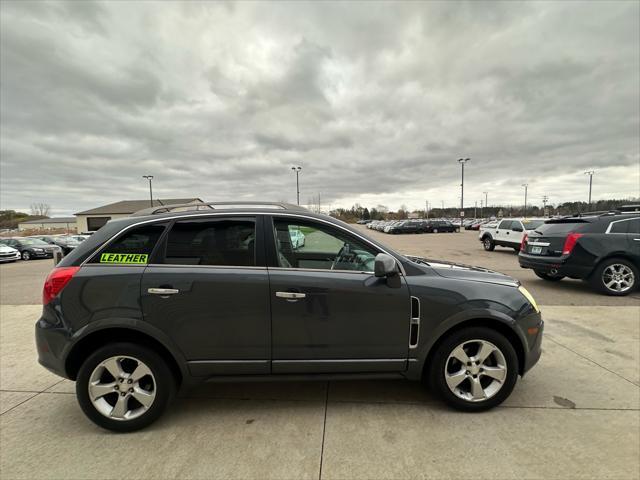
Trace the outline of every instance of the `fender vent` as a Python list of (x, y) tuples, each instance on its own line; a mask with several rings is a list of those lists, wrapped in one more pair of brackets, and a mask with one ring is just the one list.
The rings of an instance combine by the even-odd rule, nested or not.
[(410, 329), (409, 348), (416, 348), (418, 344), (419, 337), (420, 319), (420, 300), (416, 297), (411, 297), (411, 310)]

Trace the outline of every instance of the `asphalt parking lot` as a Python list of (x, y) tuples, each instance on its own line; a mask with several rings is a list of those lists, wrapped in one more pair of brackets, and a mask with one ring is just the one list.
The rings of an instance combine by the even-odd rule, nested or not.
[(506, 403), (492, 411), (480, 414), (463, 414), (448, 409), (417, 384), (393, 381), (210, 384), (181, 394), (166, 416), (144, 431), (121, 436), (101, 430), (84, 417), (75, 400), (73, 383), (52, 375), (37, 364), (32, 326), (38, 316), (42, 282), (53, 263), (49, 260), (0, 265), (0, 477), (5, 478), (227, 478), (319, 479), (370, 478), (638, 478), (640, 474), (640, 293), (620, 299), (595, 294), (581, 281), (565, 280), (552, 285), (519, 268), (516, 255), (507, 248), (485, 253), (477, 239), (477, 232), (395, 236), (366, 231), (401, 252), (486, 267), (515, 276), (523, 282), (540, 303), (546, 323), (542, 360), (518, 385)]

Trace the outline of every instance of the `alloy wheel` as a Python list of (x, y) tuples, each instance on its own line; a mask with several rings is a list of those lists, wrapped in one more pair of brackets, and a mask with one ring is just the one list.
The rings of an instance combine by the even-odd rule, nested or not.
[(144, 414), (152, 405), (156, 396), (156, 382), (153, 374), (147, 365), (134, 357), (126, 356), (114, 356), (107, 359), (98, 364), (91, 374), (88, 385), (89, 397), (95, 409), (107, 418), (120, 421), (131, 420)]
[(457, 346), (450, 354), (446, 361), (444, 374), (447, 385), (452, 393), (461, 399), (471, 402), (479, 402), (487, 400), (497, 394), (501, 389), (507, 377), (507, 365), (504, 355), (497, 346), (485, 340), (476, 339), (466, 341)]
[(613, 292), (620, 293), (625, 292), (633, 288), (635, 281), (635, 276), (633, 270), (625, 264), (615, 263), (604, 268), (602, 275), (602, 282), (607, 289)]

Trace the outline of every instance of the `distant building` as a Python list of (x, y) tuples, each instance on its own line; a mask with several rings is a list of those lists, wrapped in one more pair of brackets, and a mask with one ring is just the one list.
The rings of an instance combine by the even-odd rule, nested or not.
[(21, 222), (18, 225), (18, 231), (37, 230), (52, 230), (63, 229), (70, 232), (76, 232), (77, 226), (76, 217), (60, 217), (56, 218), (46, 218)]
[[(150, 200), (125, 200), (103, 206), (80, 212), (75, 214), (77, 221), (77, 229), (78, 233), (96, 231), (112, 219), (117, 218), (127, 217), (136, 212), (150, 207)], [(176, 204), (186, 204), (202, 202), (199, 198), (189, 198), (187, 199), (161, 199), (153, 200), (153, 205), (158, 206)]]

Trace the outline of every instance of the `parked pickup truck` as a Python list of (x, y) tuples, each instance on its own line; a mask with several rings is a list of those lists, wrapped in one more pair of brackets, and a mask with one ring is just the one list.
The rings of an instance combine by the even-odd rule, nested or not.
[(545, 219), (524, 219), (513, 218), (509, 219), (503, 219), (494, 227), (481, 228), (479, 234), (479, 239), (482, 243), (485, 251), (492, 251), (498, 246), (513, 248), (515, 252), (519, 252), (520, 246), (524, 236), (528, 232), (534, 230), (545, 222)]

